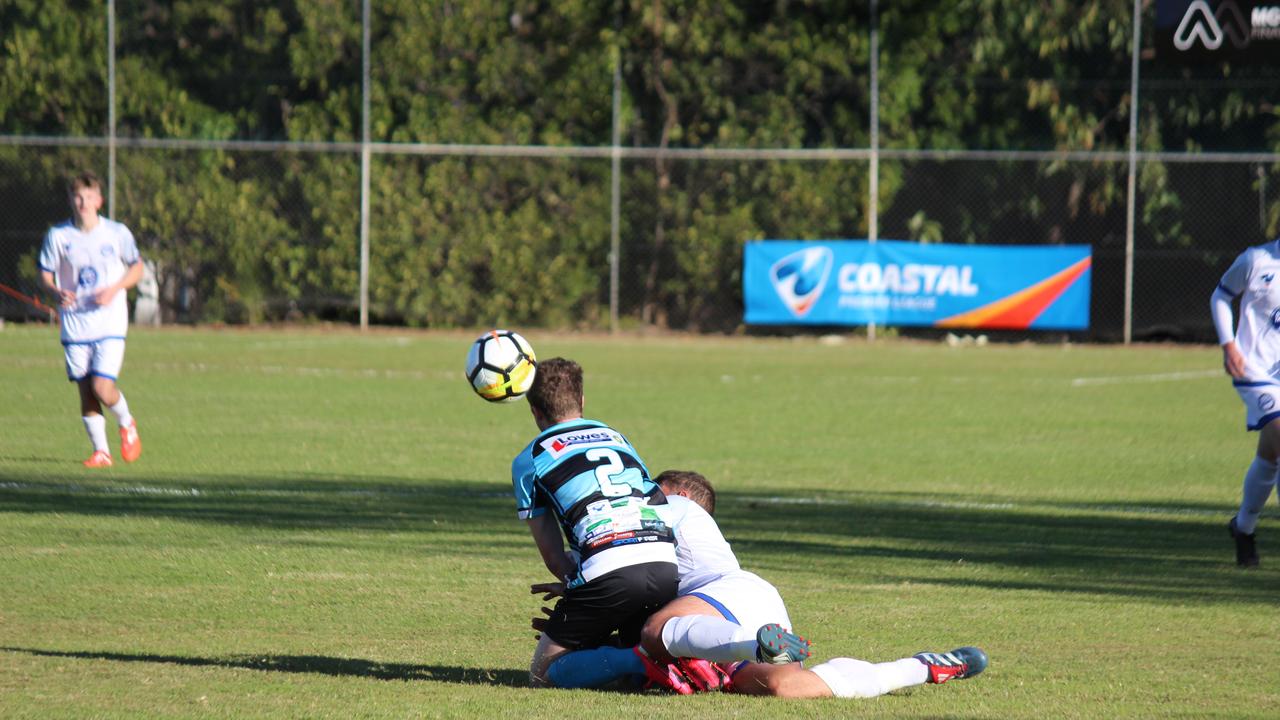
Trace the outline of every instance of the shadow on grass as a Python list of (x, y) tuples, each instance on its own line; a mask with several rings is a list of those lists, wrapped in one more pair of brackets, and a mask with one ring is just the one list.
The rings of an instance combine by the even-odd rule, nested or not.
[[(226, 477), (214, 475), (189, 475), (171, 478), (155, 477), (121, 480), (81, 474), (43, 475), (35, 480), (0, 472), (0, 511), (35, 513), (72, 513), (91, 516), (128, 516), (159, 517), (196, 522), (289, 529), (462, 530), (488, 525), (487, 534), (498, 521), (515, 519), (515, 502), (507, 486), (440, 478), (411, 481), (400, 478), (373, 478), (366, 476), (287, 477)], [(512, 530), (524, 531), (512, 521)]]
[(1280, 588), (1280, 575), (1266, 566), (1266, 524), (1262, 530), (1263, 570), (1243, 571), (1234, 565), (1234, 548), (1226, 530), (1229, 508), (1187, 503), (1085, 503), (988, 496), (934, 497), (911, 494), (850, 494), (818, 501), (794, 497), (762, 499), (724, 493), (717, 517), (746, 567), (784, 568), (834, 577), (848, 577), (851, 568), (866, 582), (918, 582), (951, 586), (1158, 599), (1193, 603), (1238, 602), (1272, 603)]
[(268, 655), (234, 656), (223, 658), (208, 658), (187, 656), (76, 651), (60, 651), (15, 647), (0, 647), (1, 651), (45, 657), (132, 662), (248, 669), (261, 671), (359, 677), (381, 680), (422, 681), (528, 688), (528, 671), (509, 669), (491, 669), (375, 662), (369, 660), (320, 656)]
[[(1268, 563), (1269, 520), (1260, 529), (1263, 569), (1244, 573), (1236, 568), (1226, 526), (1230, 508), (1195, 503), (1070, 502), (1015, 496), (934, 496), (917, 493), (840, 493), (818, 501), (794, 493), (768, 499), (722, 491), (718, 519), (746, 568), (808, 574), (878, 583), (916, 582), (965, 587), (1156, 599), (1192, 603), (1241, 602), (1272, 603), (1280, 590), (1280, 575)], [(213, 475), (129, 480), (79, 474), (30, 478), (0, 472), (0, 512), (160, 518), (268, 529), (347, 530), (421, 533), (423, 543), (451, 553), (494, 554), (509, 548), (533, 549), (523, 524), (514, 519), (514, 502), (505, 485), (444, 478), (422, 479), (357, 476), (226, 477)]]

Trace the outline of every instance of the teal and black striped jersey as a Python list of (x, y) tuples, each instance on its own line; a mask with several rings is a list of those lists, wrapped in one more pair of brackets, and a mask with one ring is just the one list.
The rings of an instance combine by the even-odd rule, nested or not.
[(646, 562), (675, 561), (673, 533), (651, 506), (667, 503), (633, 446), (622, 434), (597, 420), (575, 419), (547, 428), (516, 457), (512, 465), (512, 482), (519, 515), (524, 520), (552, 510), (558, 519), (571, 549), (577, 553), (584, 582), (619, 567)]

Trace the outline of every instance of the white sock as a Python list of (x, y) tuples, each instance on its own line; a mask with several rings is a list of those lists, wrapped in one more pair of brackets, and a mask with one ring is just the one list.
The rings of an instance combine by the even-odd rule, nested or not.
[(729, 662), (756, 659), (757, 642), (755, 629), (748, 629), (719, 617), (704, 615), (674, 617), (663, 626), (662, 637), (665, 646), (673, 657), (695, 657), (717, 662)]
[(95, 450), (110, 452), (107, 440), (105, 425), (105, 418), (101, 415), (81, 416), (87, 433)]
[(108, 406), (116, 417), (118, 424), (122, 427), (126, 427), (134, 421), (129, 409), (127, 402), (123, 393), (120, 393), (118, 402), (114, 405)]
[(912, 657), (891, 662), (875, 664), (850, 658), (835, 658), (810, 669), (832, 690), (835, 696), (845, 698), (867, 698), (876, 697), (901, 688), (925, 683), (928, 678), (928, 668), (921, 662)]
[(1236, 529), (1246, 534), (1254, 534), (1260, 514), (1277, 481), (1277, 464), (1256, 456), (1244, 477), (1241, 506), (1236, 517)]

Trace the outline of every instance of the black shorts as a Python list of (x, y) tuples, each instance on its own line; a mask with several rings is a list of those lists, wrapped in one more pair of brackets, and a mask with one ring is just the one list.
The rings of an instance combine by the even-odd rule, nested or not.
[(619, 568), (567, 592), (555, 606), (544, 632), (551, 640), (570, 650), (598, 647), (610, 643), (610, 637), (616, 630), (620, 645), (626, 647), (638, 644), (642, 627), (648, 617), (676, 597), (678, 588), (677, 564), (668, 562), (650, 562)]

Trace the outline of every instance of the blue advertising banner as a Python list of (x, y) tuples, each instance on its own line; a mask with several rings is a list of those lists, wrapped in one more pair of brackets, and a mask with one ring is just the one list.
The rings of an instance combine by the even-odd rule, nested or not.
[(743, 280), (747, 324), (865, 325), (870, 324), (959, 328), (1085, 330), (1089, 323), (1091, 246), (1017, 246), (925, 244), (899, 241), (758, 241), (745, 244)]

